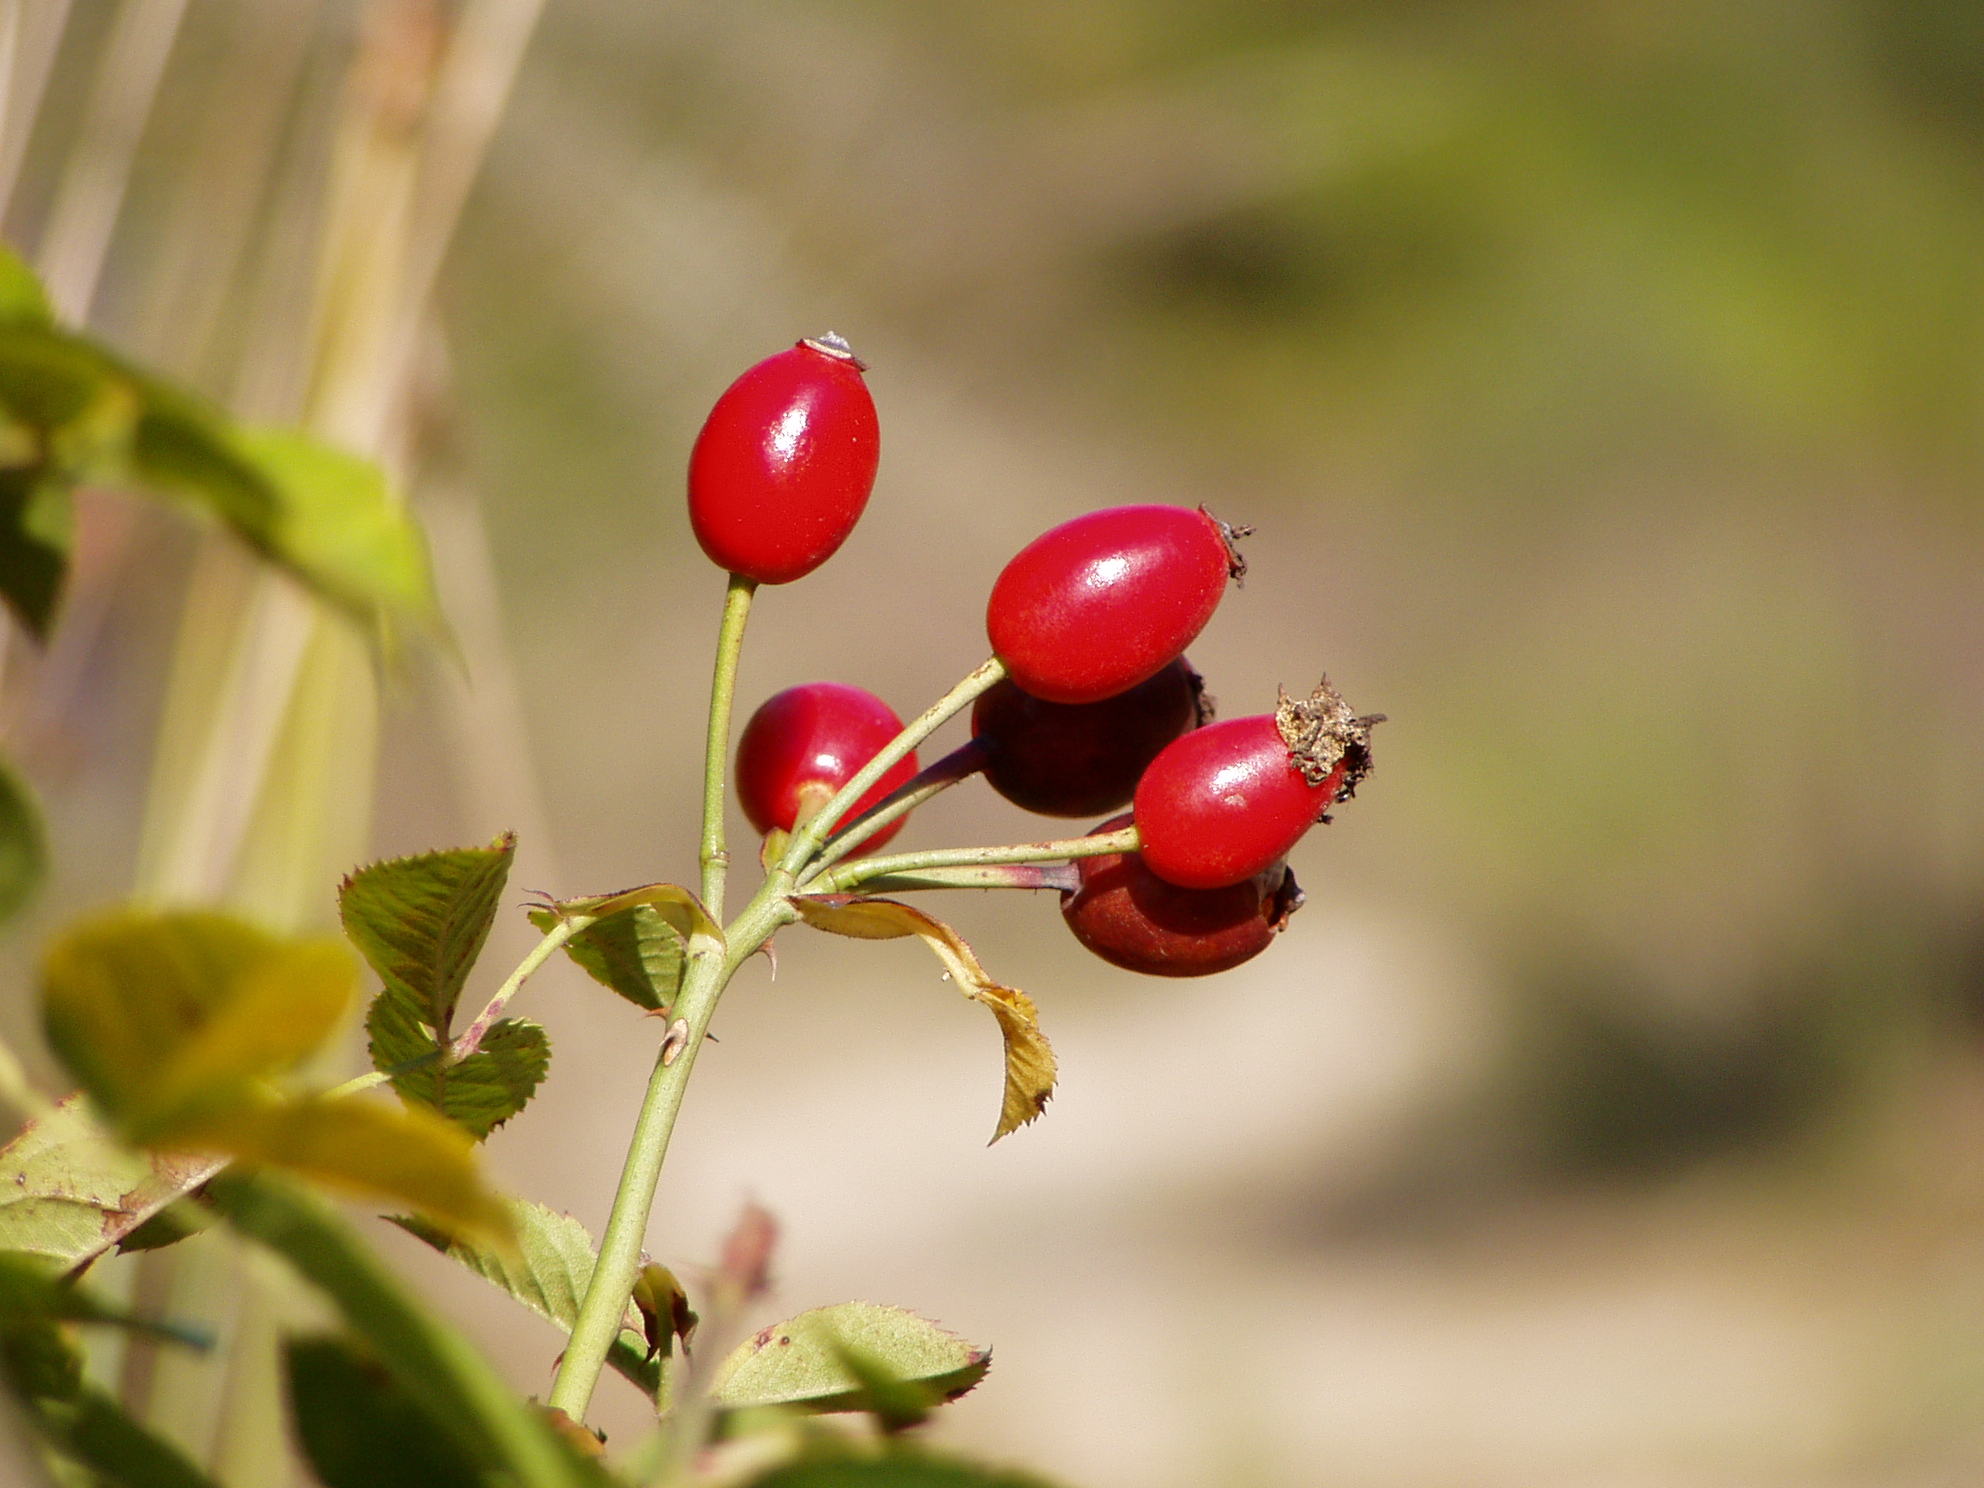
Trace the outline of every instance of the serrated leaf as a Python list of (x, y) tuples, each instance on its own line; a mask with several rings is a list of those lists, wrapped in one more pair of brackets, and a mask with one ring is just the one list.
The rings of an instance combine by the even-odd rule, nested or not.
[[(453, 1259), (569, 1334), (574, 1325), (596, 1261), (596, 1245), (579, 1221), (532, 1202), (511, 1198), (503, 1200), (515, 1235), (515, 1246), (503, 1250), (445, 1231), (417, 1218), (390, 1216), (390, 1221)], [(607, 1359), (614, 1369), (652, 1398), (658, 1398), (662, 1383), (662, 1365), (649, 1357), (640, 1319), (631, 1306)]]
[(365, 1099), (321, 1098), (222, 1109), (175, 1135), (187, 1145), (224, 1153), (247, 1163), (277, 1167), (338, 1187), (366, 1199), (411, 1205), (446, 1224), (505, 1244), (510, 1238), (508, 1214), (499, 1198), (484, 1186), (474, 1160), (472, 1140), (459, 1126), (419, 1106), (393, 1107)]
[(404, 503), (391, 491), (380, 466), (289, 429), (238, 430), (233, 447), (270, 482), (279, 497), (269, 545), (274, 554), (304, 577), (318, 591), (355, 613), (405, 617), (433, 628), (440, 622), (425, 536)]
[(935, 1402), (952, 1400), (972, 1389), (990, 1368), (990, 1351), (975, 1347), (936, 1324), (900, 1308), (858, 1302), (808, 1310), (759, 1332), (726, 1357), (711, 1379), (711, 1399), (728, 1411), (777, 1405), (820, 1413), (868, 1409), (869, 1393), (857, 1369), (849, 1366), (850, 1351), (876, 1363), (897, 1381), (925, 1387)]
[(603, 1480), (589, 1464), (581, 1464), (461, 1335), (413, 1300), (393, 1272), (366, 1248), (332, 1209), (307, 1193), (272, 1178), (231, 1171), (217, 1176), (208, 1192), (217, 1209), (240, 1231), (274, 1250), (336, 1303), (345, 1321), (390, 1372), (397, 1384), (461, 1445), (508, 1481), (536, 1488), (596, 1488)]
[(910, 1444), (892, 1442), (870, 1444), (822, 1438), (807, 1444), (799, 1461), (787, 1463), (749, 1480), (745, 1488), (1051, 1488), (1046, 1481), (1025, 1473), (991, 1468)]
[[(672, 1005), (680, 984), (685, 963), (683, 938), (652, 905), (643, 904), (607, 917), (574, 934), (564, 945), (565, 954), (597, 981), (645, 1010), (657, 1012)], [(546, 934), (560, 922), (556, 910), (538, 907), (528, 911), (532, 924)]]
[(28, 789), (12, 769), (0, 761), (0, 922), (12, 916), (27, 902), (46, 874), (47, 862), (45, 838), (38, 810)]
[[(395, 1039), (407, 1037), (402, 1030), (427, 1026), (426, 1044), (445, 1049), (461, 990), (487, 939), (514, 858), (515, 836), (507, 832), (488, 847), (453, 849), (371, 864), (346, 878), (339, 891), (340, 917), (347, 935), (381, 979), (399, 1018), (393, 1025)], [(380, 1062), (375, 1051), (375, 1067), (387, 1069), (408, 1055)]]
[(459, 1124), (478, 1142), (524, 1107), (545, 1075), (550, 1057), (549, 1039), (542, 1028), (533, 1022), (505, 1019), (487, 1028), (475, 1053), (455, 1064), (437, 1061), (394, 1077), (393, 1086), (406, 1098), (432, 1108)]
[(483, 1469), (376, 1360), (343, 1339), (323, 1336), (286, 1340), (284, 1360), (295, 1435), (317, 1478), (328, 1488), (484, 1488)]
[(125, 1136), (145, 1144), (167, 1145), (210, 1113), (256, 1099), (259, 1084), (316, 1048), (337, 1027), (356, 988), (355, 969), (342, 945), (323, 938), (280, 939), (235, 919), (214, 913), (119, 910), (73, 927), (55, 941), (44, 956), (42, 979), (44, 1019), (52, 1047)]
[(917, 936), (931, 948), (967, 997), (988, 1008), (999, 1024), (1005, 1048), (1005, 1078), (1001, 1112), (993, 1142), (1037, 1118), (1045, 1108), (1055, 1085), (1056, 1066), (1051, 1047), (1040, 1029), (1036, 1007), (1023, 992), (997, 984), (987, 974), (966, 942), (951, 927), (908, 905), (884, 899), (838, 896), (796, 896), (791, 902), (809, 926), (860, 939), (890, 939)]
[(653, 883), (609, 894), (554, 902), (551, 908), (560, 919), (582, 915), (605, 920), (642, 906), (651, 907), (683, 940), (699, 934), (723, 944), (723, 933), (694, 893), (680, 886), (667, 883)]
[(37, 642), (46, 640), (61, 598), (74, 536), (73, 502), (68, 484), (49, 475), (38, 463), (0, 469), (0, 594), (19, 623)]
[(212, 1157), (138, 1152), (116, 1141), (88, 1114), (81, 1097), (72, 1097), (49, 1116), (31, 1123), (0, 1153), (0, 1249), (44, 1255), (72, 1269), (129, 1236), (166, 1206), (212, 1177), (222, 1164)]

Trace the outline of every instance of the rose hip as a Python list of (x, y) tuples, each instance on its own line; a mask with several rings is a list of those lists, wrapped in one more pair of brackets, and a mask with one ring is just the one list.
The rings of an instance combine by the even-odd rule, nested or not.
[[(1062, 914), (1077, 939), (1094, 954), (1123, 969), (1151, 975), (1178, 977), (1207, 975), (1227, 970), (1254, 957), (1271, 943), (1303, 902), (1303, 895), (1286, 865), (1279, 862), (1241, 882), (1210, 890), (1179, 888), (1154, 875), (1139, 854), (1116, 854), (1076, 860), (1081, 887), (1062, 896)], [(1118, 829), (1133, 820), (1127, 813), (1094, 828), (1097, 833)]]
[(1026, 810), (1054, 817), (1091, 817), (1127, 806), (1144, 769), (1170, 741), (1210, 720), (1211, 710), (1198, 675), (1181, 656), (1132, 689), (1097, 703), (1054, 704), (1033, 696), (1008, 679), (978, 699), (972, 717), (973, 736), (986, 751), (985, 778), (1002, 797)]
[(765, 584), (784, 584), (810, 573), (834, 553), (856, 525), (873, 487), (879, 460), (879, 422), (858, 361), (844, 341), (830, 335), (800, 343), (747, 369), (718, 399), (696, 440), (690, 459), (687, 494), (692, 528), (705, 553), (722, 568)]
[(996, 580), (987, 607), (987, 630), (993, 649), (1018, 687), (1040, 699), (1065, 704), (1093, 703), (1128, 690), (1180, 655), (1207, 623), (1223, 595), (1228, 579), (1245, 571), (1233, 543), (1239, 534), (1201, 509), (1139, 504), (1093, 512), (1049, 530), (1016, 554)]
[[(762, 834), (778, 828), (790, 832), (803, 817), (809, 818), (902, 730), (900, 720), (884, 701), (860, 688), (825, 682), (801, 685), (778, 693), (758, 708), (744, 729), (737, 749), (736, 776), (738, 801), (748, 820)], [(913, 752), (893, 766), (850, 808), (843, 820), (852, 819), (914, 776), (919, 768)], [(872, 851), (894, 837), (906, 819), (898, 819), (863, 839), (859, 845)]]
[(1370, 727), (1379, 717), (1357, 718), (1325, 679), (1310, 698), (1297, 702), (1283, 693), (1276, 714), (1222, 721), (1180, 737), (1155, 759), (1136, 788), (1134, 810), (1146, 863), (1159, 877), (1179, 887), (1210, 890), (1245, 881), (1281, 859), (1334, 802), (1347, 798), (1370, 768)]

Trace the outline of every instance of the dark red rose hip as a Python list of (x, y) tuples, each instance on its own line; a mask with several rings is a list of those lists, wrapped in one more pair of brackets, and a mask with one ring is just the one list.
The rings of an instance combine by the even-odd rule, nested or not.
[(1036, 698), (1007, 679), (978, 699), (972, 717), (973, 736), (986, 753), (985, 778), (1002, 797), (1026, 810), (1055, 817), (1093, 817), (1127, 806), (1144, 769), (1174, 738), (1210, 720), (1210, 707), (1197, 674), (1181, 656), (1126, 692), (1092, 704), (1059, 704)]
[(1201, 509), (1142, 504), (1093, 512), (1049, 530), (1015, 555), (995, 582), (987, 608), (988, 637), (1012, 680), (1027, 693), (1050, 702), (1073, 704), (1097, 702), (1130, 689), (1182, 654), (1213, 614), (1230, 578), (1245, 571), (1232, 542), (1237, 534)]
[[(1207, 975), (1227, 970), (1252, 958), (1270, 945), (1304, 899), (1287, 865), (1278, 863), (1242, 882), (1211, 890), (1177, 888), (1154, 875), (1139, 854), (1118, 854), (1076, 860), (1081, 887), (1063, 894), (1062, 913), (1073, 934), (1086, 948), (1112, 964), (1138, 973), (1175, 977)], [(1132, 818), (1125, 814), (1094, 828), (1098, 834), (1129, 824)]]
[(1326, 679), (1309, 699), (1297, 701), (1284, 694), (1276, 714), (1222, 721), (1179, 738), (1155, 759), (1136, 788), (1134, 810), (1146, 863), (1160, 878), (1183, 888), (1214, 889), (1242, 882), (1282, 859), (1331, 805), (1347, 797), (1370, 767), (1370, 728), (1378, 717), (1356, 718)]
[(688, 496), (692, 529), (705, 552), (718, 566), (765, 584), (784, 584), (804, 576), (832, 556), (856, 525), (872, 489), (879, 461), (879, 422), (858, 361), (840, 338), (827, 336), (803, 342), (748, 369), (718, 399), (696, 440), (689, 463)]
[[(738, 801), (748, 820), (761, 834), (776, 829), (791, 831), (802, 815), (810, 817), (902, 730), (900, 720), (884, 701), (860, 688), (831, 683), (812, 683), (781, 691), (758, 708), (742, 732), (737, 751), (736, 774)], [(851, 808), (842, 820), (850, 820), (913, 777), (919, 768), (913, 752), (890, 768)], [(895, 836), (906, 820), (900, 818), (863, 839), (859, 845), (873, 851)]]

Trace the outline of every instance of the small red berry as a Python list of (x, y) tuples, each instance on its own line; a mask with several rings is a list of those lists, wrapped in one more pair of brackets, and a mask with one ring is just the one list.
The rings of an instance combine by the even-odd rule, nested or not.
[(996, 579), (988, 604), (987, 627), (992, 647), (1019, 688), (1046, 701), (1071, 704), (1098, 702), (1132, 688), (1181, 654), (1209, 621), (1229, 580), (1245, 571), (1232, 542), (1238, 534), (1202, 510), (1143, 504), (1096, 511), (1049, 530), (1019, 552)]
[[(1210, 890), (1179, 888), (1154, 875), (1139, 854), (1115, 854), (1076, 860), (1081, 887), (1063, 894), (1061, 913), (1082, 945), (1111, 964), (1143, 974), (1177, 977), (1207, 975), (1235, 967), (1266, 949), (1301, 905), (1304, 897), (1287, 865), (1279, 862), (1242, 882)], [(1132, 818), (1125, 814), (1095, 828), (1099, 834), (1129, 824)]]
[(722, 568), (766, 584), (783, 584), (803, 577), (831, 557), (856, 525), (872, 490), (879, 459), (879, 422), (858, 361), (841, 338), (832, 335), (805, 341), (748, 369), (720, 396), (704, 424), (691, 453), (688, 480), (689, 512), (694, 533), (707, 555)]
[(1202, 679), (1181, 656), (1132, 689), (1096, 703), (1056, 704), (1034, 697), (1007, 679), (977, 699), (972, 718), (973, 736), (986, 751), (985, 778), (1001, 796), (1028, 811), (1055, 817), (1091, 817), (1127, 806), (1144, 769), (1171, 740), (1211, 719), (1210, 699), (1204, 696)]
[[(736, 776), (739, 804), (755, 829), (764, 834), (776, 828), (790, 832), (802, 818), (809, 818), (901, 731), (901, 721), (885, 702), (861, 688), (831, 683), (811, 683), (784, 690), (760, 705), (747, 724), (738, 743)], [(850, 820), (913, 777), (919, 768), (913, 751), (884, 774), (842, 818)], [(862, 840), (861, 846), (873, 851), (894, 837), (904, 823), (900, 818)]]
[(1379, 717), (1356, 718), (1326, 679), (1309, 699), (1296, 701), (1283, 694), (1276, 714), (1222, 721), (1179, 738), (1154, 760), (1135, 790), (1134, 811), (1146, 863), (1159, 877), (1182, 888), (1213, 889), (1245, 881), (1281, 859), (1333, 803), (1348, 797), (1370, 768), (1370, 727)]

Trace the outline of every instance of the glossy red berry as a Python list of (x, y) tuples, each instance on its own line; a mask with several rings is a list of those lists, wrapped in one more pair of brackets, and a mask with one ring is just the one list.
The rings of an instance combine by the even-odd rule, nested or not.
[[(1303, 895), (1285, 864), (1279, 862), (1242, 882), (1215, 889), (1182, 889), (1155, 876), (1139, 854), (1118, 854), (1076, 860), (1081, 882), (1077, 890), (1063, 893), (1062, 914), (1082, 945), (1111, 964), (1143, 974), (1177, 977), (1206, 975), (1233, 968), (1258, 954), (1270, 944), (1303, 902)], [(1132, 818), (1124, 814), (1094, 829), (1098, 834), (1129, 824)]]
[(1026, 810), (1055, 817), (1092, 817), (1127, 806), (1145, 768), (1173, 739), (1211, 719), (1210, 700), (1204, 697), (1202, 680), (1181, 656), (1132, 689), (1099, 702), (1080, 704), (1051, 703), (1032, 696), (1007, 679), (977, 699), (972, 718), (973, 735), (987, 755), (983, 774), (998, 794)]
[(805, 341), (748, 369), (721, 395), (702, 427), (689, 460), (688, 493), (691, 524), (703, 551), (720, 567), (766, 584), (783, 584), (803, 577), (831, 557), (856, 525), (871, 492), (879, 462), (879, 422), (858, 361), (838, 336)]
[(1280, 860), (1335, 801), (1346, 798), (1370, 767), (1370, 718), (1357, 718), (1326, 680), (1308, 700), (1283, 698), (1276, 714), (1222, 721), (1179, 738), (1155, 759), (1137, 786), (1133, 808), (1147, 866), (1162, 879), (1183, 888), (1214, 889), (1245, 881)]
[[(802, 817), (809, 818), (902, 730), (901, 722), (885, 702), (862, 689), (833, 683), (812, 683), (783, 690), (761, 705), (744, 728), (738, 747), (736, 777), (739, 804), (753, 827), (763, 834), (776, 828), (791, 831)], [(919, 768), (913, 752), (885, 773), (842, 819), (849, 820), (913, 777)], [(904, 823), (899, 819), (864, 839), (860, 846), (872, 851), (894, 837)]]
[(1045, 701), (1072, 704), (1097, 702), (1130, 689), (1179, 656), (1212, 617), (1229, 579), (1245, 571), (1232, 542), (1237, 534), (1200, 509), (1141, 504), (1093, 512), (1049, 530), (1015, 555), (996, 580), (988, 603), (987, 628), (992, 647), (1019, 688)]

